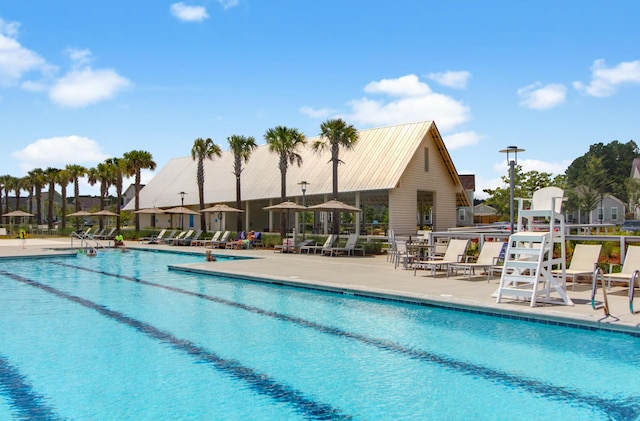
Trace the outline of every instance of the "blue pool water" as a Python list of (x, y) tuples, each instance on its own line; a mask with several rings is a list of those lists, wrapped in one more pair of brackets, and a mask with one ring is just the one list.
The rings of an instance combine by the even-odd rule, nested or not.
[(34, 420), (291, 420), (302, 419), (411, 420), (501, 419), (626, 420), (640, 419), (640, 339), (629, 335), (567, 328), (437, 308), (366, 299), (167, 270), (167, 265), (202, 261), (202, 256), (132, 251), (66, 258), (0, 261), (0, 419)]

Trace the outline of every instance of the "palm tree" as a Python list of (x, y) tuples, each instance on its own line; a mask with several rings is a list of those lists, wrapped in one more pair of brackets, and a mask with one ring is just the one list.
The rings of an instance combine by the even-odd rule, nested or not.
[(32, 184), (35, 190), (36, 210), (36, 219), (37, 225), (42, 225), (42, 208), (41, 210), (42, 202), (42, 187), (46, 184), (46, 179), (44, 171), (40, 167), (35, 169), (31, 170), (28, 174), (32, 182)]
[[(286, 201), (286, 175), (289, 164), (295, 164), (298, 166), (302, 166), (302, 158), (297, 152), (298, 147), (307, 143), (305, 135), (294, 128), (290, 128), (283, 126), (277, 126), (274, 128), (268, 129), (264, 136), (269, 148), (269, 151), (278, 154), (279, 158), (279, 162), (278, 166), (281, 173), (281, 201)], [(286, 234), (287, 226), (286, 212), (281, 212), (280, 234), (283, 239)]]
[[(135, 175), (135, 211), (139, 210), (139, 197), (141, 180), (141, 170), (144, 169), (155, 170), (156, 164), (153, 160), (152, 154), (146, 151), (138, 150), (134, 150), (124, 154), (123, 157), (125, 161), (125, 167), (128, 173)], [(140, 231), (139, 214), (135, 213), (135, 227), (136, 231)]]
[[(21, 178), (21, 183), (23, 190), (27, 191), (28, 195), (27, 197), (28, 205), (27, 212), (33, 214), (33, 194), (34, 186), (31, 179), (28, 175)], [(29, 219), (29, 223), (32, 223), (32, 218), (30, 215)]]
[[(229, 146), (234, 158), (234, 172), (236, 180), (236, 207), (241, 209), (241, 184), (240, 180), (243, 169), (242, 164), (248, 162), (251, 154), (258, 146), (256, 143), (255, 138), (251, 136), (247, 137), (237, 135), (233, 135), (227, 138)], [(242, 215), (237, 212), (237, 230), (238, 232), (242, 231)]]
[[(8, 175), (3, 175), (5, 176), (0, 176), (0, 199), (3, 191), (4, 191), (5, 198), (4, 202), (5, 206), (3, 213), (9, 213), (9, 193), (12, 189), (12, 176)], [(8, 220), (9, 217), (4, 217)], [(0, 201), (0, 206), (2, 202)]]
[(55, 185), (57, 180), (59, 169), (51, 167), (48, 167), (44, 172), (45, 179), (48, 184), (48, 209), (47, 224), (49, 229), (53, 228), (54, 207), (54, 203)]
[[(312, 146), (315, 151), (321, 151), (330, 150), (331, 154), (332, 170), (332, 175), (333, 181), (332, 185), (333, 199), (338, 201), (338, 165), (342, 162), (339, 158), (340, 147), (347, 150), (353, 149), (358, 140), (358, 133), (353, 125), (349, 125), (343, 120), (339, 118), (337, 119), (330, 119), (322, 123), (320, 127), (321, 128), (320, 139), (314, 142)], [(332, 230), (333, 233), (339, 233), (339, 211), (335, 209), (333, 213)]]
[[(87, 172), (88, 183), (93, 186), (99, 182), (100, 184), (100, 193), (99, 210), (101, 211), (105, 209), (105, 202), (108, 194), (108, 190), (111, 185), (112, 175), (112, 169), (107, 163), (98, 163), (95, 168), (90, 168)], [(102, 230), (104, 226), (103, 218), (100, 218), (99, 223), (99, 229)]]
[[(105, 161), (106, 164), (111, 167), (111, 172), (113, 177), (112, 181), (112, 185), (116, 186), (117, 203), (117, 207), (116, 211), (117, 215), (116, 220), (116, 231), (118, 235), (120, 233), (121, 217), (120, 213), (122, 205), (123, 183), (123, 178), (127, 173), (124, 160), (120, 158), (110, 158)], [(155, 219), (152, 218), (152, 226), (155, 222)]]
[[(87, 168), (83, 166), (75, 164), (68, 164), (65, 168), (70, 178), (74, 185), (74, 190), (75, 212), (80, 211), (79, 188), (79, 178), (85, 176), (87, 172)], [(80, 230), (80, 218), (76, 216), (76, 230)]]
[[(200, 209), (204, 208), (204, 160), (207, 159), (212, 160), (214, 155), (221, 158), (222, 152), (220, 146), (216, 144), (208, 137), (205, 141), (201, 138), (197, 138), (194, 142), (191, 152), (192, 159), (197, 162), (197, 179), (199, 198)], [(204, 213), (200, 213), (200, 226), (206, 233), (206, 218)]]
[(66, 227), (66, 216), (67, 194), (67, 188), (68, 184), (72, 181), (71, 177), (69, 173), (66, 169), (62, 169), (58, 171), (57, 181), (61, 188), (62, 205), (61, 206), (61, 230), (64, 230)]
[(13, 188), (15, 192), (15, 210), (20, 210), (21, 192), (24, 186), (23, 185), (23, 179), (21, 178), (14, 178), (13, 183)]

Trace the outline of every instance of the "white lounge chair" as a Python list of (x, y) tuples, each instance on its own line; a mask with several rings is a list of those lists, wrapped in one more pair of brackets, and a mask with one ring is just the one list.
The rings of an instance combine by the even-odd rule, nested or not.
[(323, 255), (325, 252), (325, 250), (330, 252), (330, 250), (337, 238), (337, 235), (331, 233), (327, 238), (323, 244), (318, 243), (306, 245), (300, 247), (300, 253), (305, 252), (308, 254), (312, 251), (315, 255), (319, 250)]
[[(199, 240), (200, 245), (206, 246), (212, 242), (217, 241), (219, 240), (222, 233), (223, 232), (219, 230), (214, 233), (215, 234), (211, 237), (212, 238)], [(194, 245), (193, 242), (192, 245)]]
[(361, 251), (363, 256), (365, 255), (365, 251), (364, 247), (358, 247), (357, 243), (359, 235), (354, 233), (355, 234), (350, 234), (345, 245), (342, 247), (332, 247), (330, 250), (330, 256), (337, 256), (343, 254), (350, 255), (354, 255), (356, 251)]
[(640, 246), (629, 246), (626, 251), (625, 258), (620, 272), (616, 273), (609, 273), (604, 275), (604, 279), (608, 282), (607, 288), (610, 289), (611, 283), (612, 281), (617, 282), (625, 282), (630, 284), (631, 279), (635, 270), (640, 270)]
[(148, 237), (143, 237), (138, 240), (142, 243), (157, 244), (157, 241), (163, 238), (163, 237), (166, 233), (167, 229), (162, 229), (157, 235)]
[(414, 277), (416, 274), (416, 270), (419, 269), (432, 270), (432, 276), (435, 277), (437, 269), (445, 269), (448, 278), (449, 272), (449, 266), (455, 264), (460, 263), (464, 258), (469, 241), (468, 239), (451, 239), (447, 245), (447, 249), (442, 259), (438, 259), (418, 261), (414, 263)]
[[(574, 250), (569, 267), (565, 271), (565, 277), (572, 279), (572, 290), (575, 290), (576, 278), (580, 276), (592, 275), (597, 265), (602, 245), (600, 244), (595, 245), (577, 244)], [(555, 269), (551, 271), (555, 275), (561, 275), (562, 270), (558, 269)]]
[(467, 275), (469, 280), (471, 279), (471, 275), (475, 273), (475, 269), (485, 269), (488, 281), (491, 277), (493, 266), (497, 265), (497, 262), (507, 243), (498, 241), (485, 241), (475, 262), (470, 256), (466, 256), (464, 263), (455, 263), (448, 266), (457, 273), (459, 269), (463, 269), (463, 275)]
[(157, 238), (153, 241), (149, 243), (153, 244), (165, 244), (171, 241), (176, 238), (176, 234), (179, 230), (172, 230), (169, 235)]
[(213, 241), (213, 240), (209, 242), (209, 246), (212, 248), (224, 248), (229, 241), (230, 233), (230, 231), (225, 231), (222, 235), (219, 240)]

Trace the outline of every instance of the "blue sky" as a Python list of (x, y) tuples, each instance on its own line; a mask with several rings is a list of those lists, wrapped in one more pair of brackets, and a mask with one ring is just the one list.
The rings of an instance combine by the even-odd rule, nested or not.
[[(0, 157), (0, 173), (21, 177), (31, 169), (80, 164), (88, 167), (137, 148), (151, 152), (160, 169), (172, 157), (188, 156), (194, 139), (210, 137), (226, 151), (228, 135), (254, 136), (260, 144), (267, 129), (279, 125), (298, 128), (310, 137), (318, 135), (321, 121), (340, 116), (359, 129), (427, 120), (436, 121), (459, 173), (476, 174), (477, 196), (483, 197), (481, 189), (501, 185), (500, 177), (507, 174), (506, 156), (497, 151), (513, 144), (527, 150), (518, 157), (523, 169), (562, 173), (573, 159), (584, 154), (592, 143), (640, 141), (640, 47), (640, 2), (634, 0), (602, 1), (425, 1), (199, 0), (181, 2), (154, 0), (88, 2), (77, 0), (4, 0), (0, 5), (0, 140), (4, 149)], [(97, 188), (82, 188), (82, 193), (97, 193)]]

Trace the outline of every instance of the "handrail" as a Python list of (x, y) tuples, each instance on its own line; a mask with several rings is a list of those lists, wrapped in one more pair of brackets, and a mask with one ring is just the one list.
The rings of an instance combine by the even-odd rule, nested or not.
[[(593, 273), (592, 283), (591, 304), (592, 308), (595, 310), (602, 308), (604, 309), (605, 317), (603, 318), (612, 317), (609, 310), (608, 302), (603, 272), (600, 267), (596, 267)], [(598, 274), (601, 274), (600, 279), (602, 288), (603, 296), (603, 304), (600, 306), (596, 306), (595, 301), (595, 297), (597, 292), (598, 284)]]
[(635, 270), (632, 275), (629, 285), (629, 307), (631, 314), (637, 314), (635, 313), (633, 304), (634, 298), (634, 292), (636, 281), (637, 279), (639, 287), (640, 287), (640, 279), (639, 281), (638, 278), (638, 274), (640, 274), (640, 270)]

